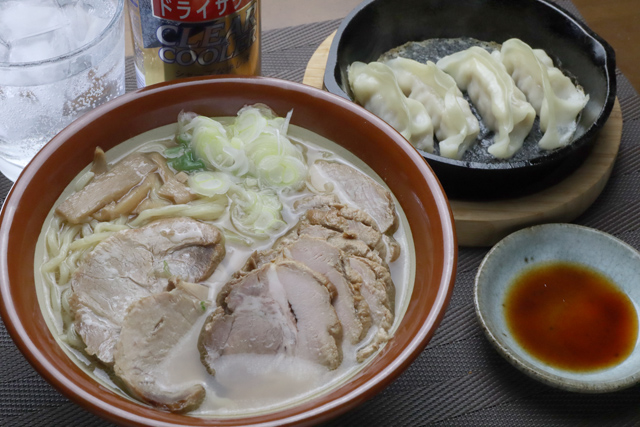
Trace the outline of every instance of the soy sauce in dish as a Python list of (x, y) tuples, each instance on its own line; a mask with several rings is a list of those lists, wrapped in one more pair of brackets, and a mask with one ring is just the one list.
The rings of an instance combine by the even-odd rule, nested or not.
[(552, 262), (536, 265), (515, 278), (505, 299), (504, 308), (508, 327), (517, 342), (534, 357), (556, 368), (577, 372), (586, 372), (608, 368), (619, 364), (629, 356), (635, 347), (638, 335), (638, 317), (634, 306), (629, 297), (605, 276), (583, 265), (565, 262)]

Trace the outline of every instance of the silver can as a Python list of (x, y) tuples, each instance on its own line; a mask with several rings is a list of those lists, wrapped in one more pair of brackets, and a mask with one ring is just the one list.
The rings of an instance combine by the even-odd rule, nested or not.
[(135, 49), (135, 64), (138, 88), (178, 78), (218, 74), (260, 75), (260, 9), (258, 0), (130, 0), (129, 8)]

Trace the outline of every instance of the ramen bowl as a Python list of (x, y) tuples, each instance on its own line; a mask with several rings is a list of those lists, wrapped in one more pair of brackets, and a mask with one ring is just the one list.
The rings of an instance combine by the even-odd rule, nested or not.
[(422, 41), (439, 38), (454, 38), (469, 37), (483, 41), (501, 43), (511, 38), (519, 38), (534, 48), (543, 49), (565, 73), (575, 78), (590, 98), (578, 121), (571, 145), (556, 150), (546, 151), (537, 149), (535, 141), (531, 141), (531, 152), (526, 152), (528, 147), (526, 141), (521, 157), (517, 154), (511, 159), (499, 161), (487, 153), (481, 158), (466, 156), (461, 160), (454, 160), (425, 152), (421, 153), (436, 173), (449, 197), (456, 198), (487, 199), (514, 196), (538, 191), (561, 180), (577, 168), (589, 154), (599, 131), (606, 121), (613, 107), (616, 92), (615, 55), (610, 45), (561, 7), (543, 0), (527, 0), (515, 2), (500, 0), (463, 0), (452, 2), (441, 0), (365, 0), (344, 19), (335, 36), (330, 49), (324, 79), (326, 90), (352, 100), (346, 70), (355, 60), (367, 63), (377, 60), (383, 53), (412, 41)]
[[(119, 424), (140, 426), (287, 425), (313, 424), (332, 418), (367, 400), (387, 385), (411, 363), (428, 343), (443, 316), (452, 291), (456, 267), (457, 249), (451, 211), (445, 195), (433, 172), (411, 145), (389, 126), (357, 105), (335, 95), (295, 83), (260, 77), (221, 77), (192, 79), (154, 86), (117, 98), (80, 118), (51, 140), (26, 168), (9, 193), (0, 215), (0, 275), (1, 313), (8, 331), (18, 347), (37, 371), (59, 391), (86, 409)], [(395, 195), (408, 220), (414, 240), (416, 263), (413, 290), (395, 335), (374, 358), (353, 376), (336, 387), (298, 403), (268, 412), (231, 418), (201, 418), (164, 412), (134, 401), (99, 384), (72, 361), (57, 343), (42, 314), (34, 285), (34, 250), (45, 219), (63, 190), (92, 160), (96, 145), (107, 150), (141, 133), (175, 122), (182, 109), (209, 116), (231, 116), (246, 104), (265, 103), (282, 117), (293, 108), (292, 123), (312, 131), (351, 151), (381, 177)]]

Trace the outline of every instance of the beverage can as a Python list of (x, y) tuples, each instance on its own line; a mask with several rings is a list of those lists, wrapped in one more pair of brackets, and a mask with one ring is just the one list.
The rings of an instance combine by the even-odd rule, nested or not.
[(260, 12), (258, 0), (130, 0), (129, 9), (133, 36), (137, 87), (141, 87), (178, 78), (217, 74), (260, 75)]

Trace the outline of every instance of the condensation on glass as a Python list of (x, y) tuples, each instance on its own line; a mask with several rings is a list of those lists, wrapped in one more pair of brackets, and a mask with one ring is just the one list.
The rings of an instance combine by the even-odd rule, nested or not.
[(125, 73), (123, 0), (36, 0), (0, 1), (0, 171), (9, 179), (16, 180), (23, 169), (42, 147), (59, 132), (83, 114), (125, 92)]

